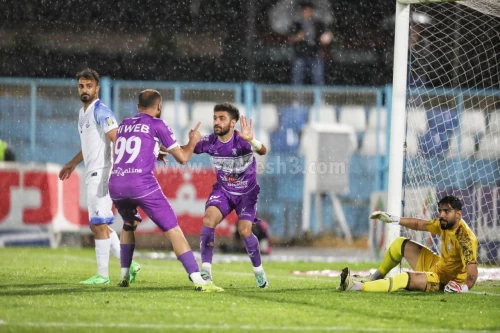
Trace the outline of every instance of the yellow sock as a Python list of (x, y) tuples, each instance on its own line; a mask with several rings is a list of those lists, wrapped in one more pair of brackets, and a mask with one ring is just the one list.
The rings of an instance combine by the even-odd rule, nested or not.
[(387, 278), (379, 280), (367, 282), (363, 283), (361, 290), (365, 292), (392, 292), (397, 290), (406, 288), (408, 286), (409, 278), (409, 273), (401, 273), (391, 278)]
[(400, 263), (403, 257), (402, 252), (402, 243), (408, 238), (402, 237), (397, 237), (391, 244), (388, 250), (385, 252), (384, 257), (378, 269), (381, 275), (384, 276)]

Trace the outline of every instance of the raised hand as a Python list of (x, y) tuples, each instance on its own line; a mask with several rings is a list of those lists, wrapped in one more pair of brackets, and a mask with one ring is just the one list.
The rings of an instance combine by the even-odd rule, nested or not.
[(246, 116), (241, 116), (240, 122), (241, 130), (236, 130), (239, 134), (241, 138), (248, 142), (253, 140), (254, 136), (253, 135), (253, 130), (252, 121), (251, 119), (249, 123)]
[(195, 128), (189, 131), (188, 138), (189, 136), (189, 142), (192, 143), (197, 144), (201, 139), (201, 133), (199, 132), (199, 128), (201, 124), (202, 123), (198, 122)]
[(400, 219), (400, 217), (399, 216), (391, 215), (386, 212), (380, 211), (375, 211), (370, 215), (370, 219), (377, 219), (383, 222), (388, 223), (399, 223)]

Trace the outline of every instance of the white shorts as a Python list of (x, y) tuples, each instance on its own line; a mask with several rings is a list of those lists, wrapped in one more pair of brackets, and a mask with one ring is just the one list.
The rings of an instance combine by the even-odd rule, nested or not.
[(86, 177), (87, 199), (89, 218), (89, 225), (97, 224), (112, 224), (114, 221), (114, 215), (112, 211), (112, 201), (110, 197), (108, 184), (110, 171), (109, 169), (102, 169), (89, 172)]

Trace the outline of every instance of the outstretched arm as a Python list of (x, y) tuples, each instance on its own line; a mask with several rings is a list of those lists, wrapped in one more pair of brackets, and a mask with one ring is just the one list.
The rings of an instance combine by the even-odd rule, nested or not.
[(427, 225), (428, 221), (426, 220), (414, 218), (402, 217), (399, 223), (400, 225), (410, 229), (421, 231), (427, 231)]
[(201, 123), (199, 121), (194, 129), (190, 130), (189, 135), (189, 141), (187, 145), (181, 146), (177, 146), (168, 152), (174, 157), (174, 158), (178, 163), (183, 164), (187, 163), (191, 157), (193, 153), (197, 143), (201, 140), (201, 135), (199, 129)]
[(407, 228), (420, 231), (427, 231), (427, 225), (428, 221), (421, 219), (404, 217), (400, 217), (395, 215), (391, 215), (386, 212), (378, 211), (374, 211), (370, 216), (371, 219), (378, 219), (383, 222), (387, 223), (391, 223), (396, 225), (400, 225)]
[(260, 155), (265, 155), (267, 152), (267, 148), (259, 141), (254, 137), (253, 132), (252, 120), (248, 121), (247, 117), (243, 116), (242, 115), (240, 122), (241, 130), (234, 129), (239, 132), (239, 134), (241, 138), (242, 138), (250, 144), (255, 152)]

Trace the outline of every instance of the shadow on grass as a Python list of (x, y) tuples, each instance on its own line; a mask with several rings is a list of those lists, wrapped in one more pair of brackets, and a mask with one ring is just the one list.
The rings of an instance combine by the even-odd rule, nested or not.
[(4, 284), (0, 285), (0, 289), (13, 288), (37, 288), (51, 286), (55, 286), (66, 285), (63, 283), (41, 283), (37, 284)]
[[(189, 285), (185, 286), (173, 286), (157, 287), (121, 288), (115, 285), (103, 286), (89, 286), (81, 285), (69, 287), (67, 284), (42, 284), (36, 285), (10, 285), (13, 286), (19, 286), (19, 289), (9, 290), (4, 290), (0, 291), (0, 297), (34, 296), (47, 295), (54, 295), (75, 294), (79, 293), (83, 294), (98, 293), (105, 293), (122, 294), (126, 295), (127, 293), (134, 294), (145, 294), (149, 292), (187, 291), (194, 291), (192, 286)], [(53, 287), (58, 285), (62, 287), (58, 288), (49, 288), (41, 290), (31, 288), (42, 288), (46, 286)]]

